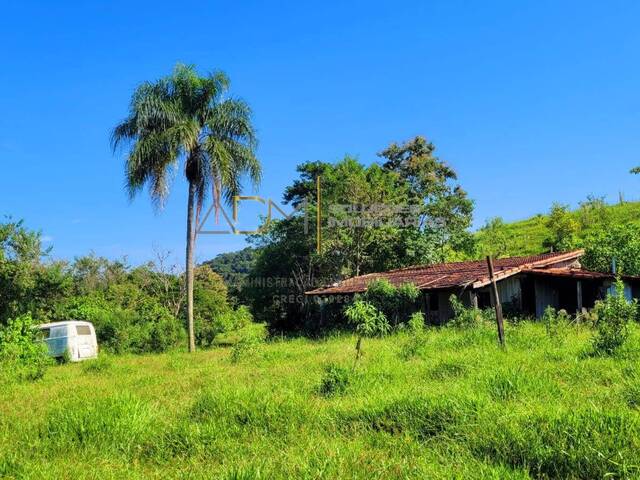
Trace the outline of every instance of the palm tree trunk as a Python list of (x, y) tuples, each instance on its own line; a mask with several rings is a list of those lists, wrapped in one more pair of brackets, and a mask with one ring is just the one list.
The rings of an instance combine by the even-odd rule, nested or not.
[(194, 182), (189, 182), (187, 217), (187, 231), (186, 254), (186, 278), (187, 300), (187, 315), (189, 346), (189, 352), (195, 352), (195, 347), (194, 320), (193, 316), (194, 308), (193, 304), (194, 290), (194, 264), (195, 242), (194, 207), (196, 186)]

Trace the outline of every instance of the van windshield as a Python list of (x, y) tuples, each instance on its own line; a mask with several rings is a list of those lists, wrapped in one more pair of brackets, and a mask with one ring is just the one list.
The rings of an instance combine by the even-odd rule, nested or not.
[(50, 332), (47, 338), (55, 338), (66, 337), (67, 335), (67, 326), (60, 326), (56, 327), (51, 327)]

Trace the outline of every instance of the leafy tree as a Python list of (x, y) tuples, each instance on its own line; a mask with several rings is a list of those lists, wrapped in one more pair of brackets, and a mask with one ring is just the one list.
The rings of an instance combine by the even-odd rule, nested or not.
[(359, 299), (357, 299), (346, 307), (344, 313), (350, 324), (354, 326), (358, 336), (356, 346), (356, 355), (354, 367), (362, 356), (362, 340), (366, 337), (371, 337), (384, 335), (389, 332), (390, 328), (389, 324), (385, 315), (370, 303)]
[(585, 253), (581, 260), (582, 265), (588, 269), (603, 272), (610, 272), (614, 258), (616, 263), (618, 271), (631, 275), (640, 275), (640, 226), (630, 223), (613, 226), (606, 229), (596, 229), (588, 235), (584, 242)]
[(495, 217), (486, 221), (485, 225), (477, 232), (477, 246), (478, 254), (483, 257), (489, 255), (495, 258), (499, 258), (508, 254), (509, 250), (510, 238), (507, 226), (501, 217)]
[[(250, 239), (257, 250), (255, 264), (248, 278), (247, 297), (258, 319), (269, 323), (272, 328), (290, 329), (301, 326), (324, 327), (342, 315), (333, 305), (326, 305), (321, 309), (303, 295), (305, 291), (346, 277), (417, 264), (425, 264), (440, 261), (472, 246), (472, 238), (466, 230), (470, 223), (473, 204), (455, 181), (456, 173), (433, 155), (433, 145), (419, 138), (400, 146), (394, 145), (381, 154), (388, 160), (383, 166), (374, 163), (367, 166), (349, 155), (337, 163), (309, 162), (298, 166), (299, 178), (285, 190), (284, 201), (298, 208), (307, 200), (306, 212), (300, 212), (289, 219), (273, 222), (264, 234)], [(305, 215), (312, 221), (316, 213), (316, 180), (321, 177), (322, 205), (322, 253), (316, 253), (316, 237), (312, 231), (305, 231)]]
[(217, 72), (204, 77), (198, 75), (194, 67), (177, 64), (172, 74), (157, 81), (144, 83), (133, 93), (128, 117), (115, 127), (111, 138), (114, 151), (121, 145), (129, 146), (126, 164), (126, 184), (131, 198), (147, 185), (152, 200), (157, 207), (161, 207), (168, 196), (172, 173), (182, 164), (188, 185), (186, 261), (187, 320), (189, 335), (189, 351), (195, 351), (195, 341), (193, 309), (195, 238), (195, 228), (209, 188), (211, 188), (214, 206), (219, 207), (222, 197), (228, 201), (241, 191), (241, 177), (247, 173), (256, 185), (261, 175), (261, 167), (254, 154), (256, 142), (249, 106), (243, 101), (225, 97), (230, 81), (224, 73)]
[(568, 206), (557, 203), (553, 203), (546, 225), (550, 232), (550, 235), (545, 242), (546, 248), (552, 248), (556, 251), (570, 250), (576, 246), (576, 235), (578, 231), (578, 224), (572, 216)]
[(635, 298), (632, 303), (627, 301), (624, 294), (624, 284), (619, 278), (615, 284), (615, 293), (607, 295), (605, 300), (596, 302), (594, 310), (597, 316), (596, 327), (596, 333), (593, 339), (593, 344), (594, 352), (598, 354), (612, 355), (622, 347), (628, 336), (628, 324), (635, 319), (638, 309), (637, 301)]
[(227, 300), (227, 289), (221, 277), (216, 273), (207, 265), (196, 267), (195, 276), (194, 303), (195, 319), (196, 341), (198, 345), (211, 345), (216, 335), (232, 327), (224, 322), (220, 322), (220, 318), (231, 312)]
[(257, 247), (257, 255), (253, 269), (246, 279), (243, 289), (243, 296), (248, 302), (257, 321), (268, 323), (272, 330), (287, 331), (303, 328), (312, 329), (311, 321), (317, 318), (318, 305), (306, 298), (304, 292), (332, 281), (331, 277), (339, 269), (339, 265), (331, 262), (336, 258), (329, 255), (317, 255), (315, 247), (315, 238), (305, 232), (303, 216), (296, 216), (289, 220), (274, 221), (264, 234), (251, 237), (250, 241)]
[[(406, 230), (411, 230), (412, 222), (417, 216), (405, 211), (410, 207), (407, 186), (400, 180), (398, 175), (385, 170), (376, 164), (365, 166), (352, 157), (347, 156), (335, 164), (311, 162), (297, 166), (301, 177), (285, 190), (284, 201), (297, 207), (305, 200), (312, 200), (308, 214), (315, 215), (316, 177), (321, 176), (323, 231), (322, 248), (325, 254), (333, 257), (332, 264), (340, 266), (338, 274), (348, 276), (388, 269), (402, 264), (408, 254), (405, 246)], [(421, 259), (415, 249), (416, 261)]]
[(435, 156), (435, 146), (423, 137), (418, 136), (400, 145), (394, 143), (378, 154), (387, 161), (382, 166), (387, 170), (398, 173), (401, 179), (409, 183), (411, 202), (421, 206), (421, 230), (436, 247), (439, 261), (445, 261), (449, 252), (459, 250), (468, 252), (472, 247), (472, 239), (468, 230), (472, 222), (473, 203), (459, 184), (456, 183), (457, 175), (455, 170)]
[(43, 259), (48, 255), (49, 249), (42, 249), (40, 233), (26, 228), (23, 221), (14, 221), (10, 219), (4, 223), (0, 223), (0, 325), (6, 324), (9, 318), (15, 318), (30, 311), (37, 320), (45, 321), (52, 316), (57, 302), (63, 297), (68, 294), (71, 287), (71, 280), (66, 272), (65, 265), (60, 262), (43, 263)]

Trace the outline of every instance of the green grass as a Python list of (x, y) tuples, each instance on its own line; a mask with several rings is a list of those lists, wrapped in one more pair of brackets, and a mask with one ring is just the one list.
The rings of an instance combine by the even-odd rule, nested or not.
[[(531, 255), (549, 251), (544, 246), (545, 239), (549, 237), (550, 233), (546, 225), (547, 215), (539, 214), (529, 218), (518, 221), (510, 222), (506, 224), (506, 231), (508, 239), (507, 246), (507, 251), (504, 256)], [(640, 223), (640, 202), (626, 202), (617, 204), (607, 205), (606, 210), (612, 225), (621, 225), (627, 223)], [(581, 240), (588, 234), (588, 230), (580, 228), (576, 236)], [(578, 210), (575, 210), (571, 213), (580, 226), (580, 215)]]
[[(352, 373), (355, 337), (345, 336), (318, 341), (300, 339), (274, 341), (259, 347), (252, 355), (231, 363), (231, 347), (220, 347), (190, 355), (180, 352), (158, 355), (109, 357), (94, 364), (70, 364), (51, 367), (41, 382), (4, 385), (0, 390), (0, 478), (189, 478), (269, 479), (274, 478), (419, 478), (523, 479), (528, 478), (637, 478), (640, 474), (640, 328), (634, 326), (625, 350), (614, 358), (587, 356), (591, 332), (585, 327), (571, 330), (562, 345), (547, 339), (543, 325), (525, 323), (506, 328), (507, 347), (504, 352), (496, 346), (495, 333), (489, 326), (463, 332), (450, 329), (427, 330), (420, 348), (412, 356), (402, 355), (409, 338), (404, 333), (364, 342), (364, 358)], [(327, 379), (328, 366), (347, 379), (346, 387), (328, 396), (320, 388)]]

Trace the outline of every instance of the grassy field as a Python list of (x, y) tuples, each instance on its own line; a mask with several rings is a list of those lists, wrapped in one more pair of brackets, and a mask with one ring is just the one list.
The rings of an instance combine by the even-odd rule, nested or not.
[(105, 357), (100, 361), (51, 367), (41, 382), (4, 386), (0, 394), (0, 478), (232, 478), (236, 479), (285, 478), (636, 478), (640, 475), (640, 328), (634, 327), (627, 348), (614, 359), (588, 356), (591, 332), (585, 327), (573, 328), (565, 340), (549, 339), (542, 325), (525, 323), (507, 328), (507, 350), (496, 347), (494, 329), (485, 326), (470, 330), (436, 329), (427, 331), (424, 346), (407, 356), (408, 334), (398, 333), (383, 339), (364, 340), (364, 356), (344, 393), (327, 396), (318, 393), (325, 366), (331, 362), (352, 367), (355, 338), (346, 335), (316, 342), (304, 339), (271, 341), (232, 364), (229, 347), (222, 347), (190, 355), (183, 353), (141, 356)]

